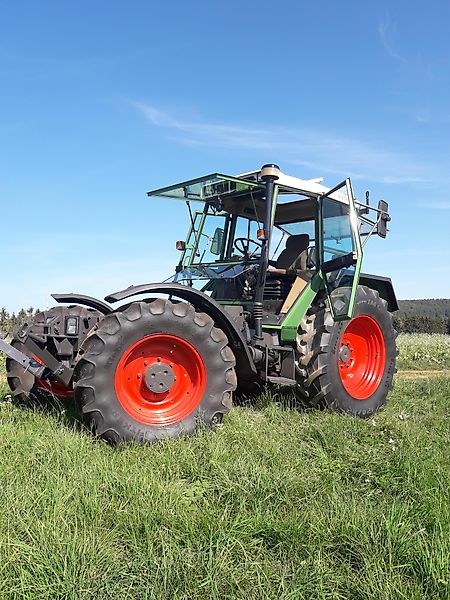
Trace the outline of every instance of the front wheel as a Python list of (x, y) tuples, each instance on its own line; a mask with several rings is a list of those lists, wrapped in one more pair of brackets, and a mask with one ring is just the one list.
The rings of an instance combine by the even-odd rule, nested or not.
[[(314, 406), (327, 405), (334, 410), (349, 413), (361, 417), (369, 416), (385, 403), (387, 395), (391, 388), (396, 366), (397, 347), (396, 342), (397, 333), (394, 329), (392, 315), (388, 311), (386, 301), (375, 291), (365, 286), (358, 286), (355, 302), (353, 318), (347, 321), (335, 322), (328, 308), (324, 306), (314, 307), (310, 310), (300, 325), (297, 341), (298, 356), (297, 365), (299, 385), (308, 404)], [(346, 302), (351, 292), (351, 288), (340, 288), (337, 292)]]
[(173, 303), (168, 300), (157, 299), (151, 302), (137, 302), (104, 318), (83, 345), (75, 372), (75, 398), (82, 413), (99, 436), (113, 443), (125, 441), (148, 442), (195, 433), (200, 426), (208, 427), (221, 421), (223, 415), (231, 409), (232, 395), (236, 387), (235, 359), (225, 334), (215, 327), (212, 318), (203, 313), (197, 313), (192, 305), (184, 302)]

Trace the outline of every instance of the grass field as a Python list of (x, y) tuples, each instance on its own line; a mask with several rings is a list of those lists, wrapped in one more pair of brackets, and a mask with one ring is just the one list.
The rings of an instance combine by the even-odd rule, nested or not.
[[(298, 412), (289, 396), (263, 394), (254, 406), (235, 408), (217, 432), (206, 432), (195, 438), (169, 441), (152, 447), (129, 447), (117, 451), (94, 440), (61, 410), (49, 413), (26, 411), (6, 402), (0, 403), (0, 598), (61, 599), (115, 598), (196, 599), (399, 599), (450, 598), (450, 421), (450, 376), (444, 371), (421, 378), (399, 376), (386, 408), (367, 421), (321, 412)], [(401, 369), (443, 370), (450, 367), (450, 349), (446, 341), (436, 337), (418, 338), (421, 354), (408, 335), (399, 338)]]
[(399, 352), (398, 367), (401, 370), (441, 370), (450, 369), (450, 336), (435, 334), (431, 335), (423, 334), (401, 334), (398, 339)]

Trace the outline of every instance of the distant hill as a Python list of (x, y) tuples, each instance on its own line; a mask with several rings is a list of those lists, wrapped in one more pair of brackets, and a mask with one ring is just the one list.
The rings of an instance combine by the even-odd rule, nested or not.
[(439, 317), (450, 318), (450, 299), (422, 299), (418, 300), (400, 300), (399, 305), (400, 309), (397, 315), (407, 315), (409, 316), (416, 315), (431, 317)]
[(450, 333), (450, 299), (422, 299), (420, 300), (403, 300), (399, 301), (399, 310), (395, 315), (394, 320), (396, 328), (399, 332), (416, 333), (441, 333), (446, 334)]

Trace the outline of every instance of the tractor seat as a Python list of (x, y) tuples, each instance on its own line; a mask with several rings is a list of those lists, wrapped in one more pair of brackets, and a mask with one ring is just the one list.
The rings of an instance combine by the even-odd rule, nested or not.
[(285, 249), (281, 252), (276, 261), (273, 268), (269, 267), (268, 272), (277, 275), (289, 274), (289, 271), (300, 269), (301, 270), (306, 270), (307, 255), (307, 251), (310, 239), (308, 234), (299, 234), (297, 235), (292, 235), (287, 239)]

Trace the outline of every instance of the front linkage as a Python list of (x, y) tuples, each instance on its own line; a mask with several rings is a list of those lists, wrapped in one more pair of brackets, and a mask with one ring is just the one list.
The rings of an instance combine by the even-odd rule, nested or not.
[(26, 372), (28, 372), (38, 379), (41, 379), (44, 373), (45, 366), (34, 359), (30, 357), (13, 346), (5, 342), (4, 339), (0, 339), (0, 352), (4, 353), (9, 358), (17, 363)]
[(6, 367), (9, 385), (14, 396), (22, 403), (34, 403), (52, 395), (63, 398), (73, 396), (73, 372), (80, 348), (88, 333), (99, 320), (101, 315), (98, 311), (87, 307), (79, 306), (64, 307), (60, 306), (38, 313), (28, 322), (24, 323), (15, 331), (11, 344), (1, 341), (0, 348), (7, 356)]

